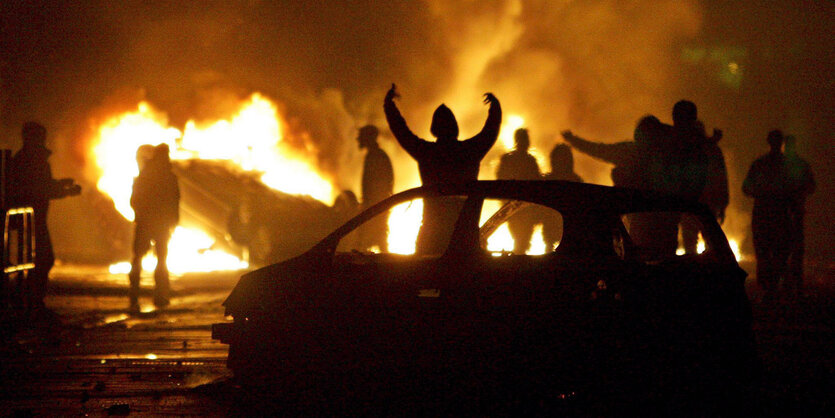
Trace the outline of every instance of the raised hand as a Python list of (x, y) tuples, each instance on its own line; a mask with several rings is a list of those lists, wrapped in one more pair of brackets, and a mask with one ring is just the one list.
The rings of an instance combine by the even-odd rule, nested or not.
[(713, 140), (717, 142), (722, 139), (723, 135), (723, 134), (722, 130), (714, 128), (713, 131)]
[(395, 98), (399, 98), (401, 96), (397, 93), (396, 88), (396, 86), (393, 82), (390, 89), (387, 93), (385, 99), (387, 101), (391, 101)]
[(491, 93), (489, 92), (484, 94), (484, 103), (487, 104), (493, 104), (498, 103), (498, 102), (497, 98)]
[(565, 130), (561, 132), (561, 133), (565, 141), (569, 142), (569, 143), (573, 141), (576, 138), (574, 134), (573, 134), (571, 130)]

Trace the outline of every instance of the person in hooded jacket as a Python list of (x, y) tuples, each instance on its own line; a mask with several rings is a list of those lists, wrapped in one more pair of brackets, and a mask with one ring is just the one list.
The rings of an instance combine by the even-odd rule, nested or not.
[(153, 243), (157, 259), (157, 263), (154, 274), (155, 286), (153, 302), (156, 307), (167, 307), (170, 303), (169, 275), (167, 267), (168, 243), (173, 229), (179, 221), (179, 206), (180, 194), (177, 179), (173, 172), (169, 156), (169, 147), (165, 143), (155, 147), (152, 155), (134, 181), (130, 204), (135, 213), (135, 229), (131, 270), (129, 274), (130, 288), (129, 292), (130, 308), (133, 312), (139, 310), (138, 299), (142, 259)]
[(47, 287), (49, 272), (54, 265), (55, 259), (47, 222), (47, 218), (50, 200), (81, 194), (81, 187), (70, 178), (54, 179), (48, 159), (52, 152), (46, 147), (46, 128), (38, 122), (28, 122), (23, 125), (22, 132), (23, 146), (10, 161), (8, 190), (11, 204), (17, 206), (28, 206), (33, 208), (34, 214), (35, 266), (28, 274), (25, 284), (26, 305), (36, 311), (48, 312), (44, 306), (44, 299)]
[[(393, 83), (384, 100), (384, 110), (391, 132), (400, 144), (417, 162), (421, 180), (424, 186), (441, 187), (448, 184), (462, 184), (477, 180), (481, 160), (494, 144), (498, 136), (502, 117), (500, 103), (492, 93), (485, 93), (484, 103), (489, 105), (488, 116), (484, 126), (480, 132), (472, 138), (462, 141), (458, 140), (459, 130), (457, 122), (451, 110), (442, 103), (434, 112), (430, 131), (438, 140), (434, 142), (427, 141), (418, 137), (410, 130), (393, 100), (399, 96)], [(446, 249), (458, 214), (464, 203), (459, 198), (432, 198), (424, 202), (423, 222), (418, 235), (416, 250), (417, 254), (439, 254)]]

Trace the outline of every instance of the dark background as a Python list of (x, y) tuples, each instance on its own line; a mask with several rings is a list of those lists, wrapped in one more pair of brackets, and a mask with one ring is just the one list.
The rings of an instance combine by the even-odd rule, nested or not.
[[(752, 160), (767, 151), (766, 132), (778, 127), (797, 136), (799, 152), (811, 163), (819, 187), (808, 203), (807, 252), (810, 262), (827, 265), (833, 258), (833, 134), (833, 58), (835, 5), (832, 1), (593, 1), (575, 2), (521, 1), (472, 2), (450, 5), (437, 1), (408, 2), (212, 1), (188, 2), (166, 1), (7, 1), (0, 2), (0, 146), (17, 150), (21, 123), (31, 119), (42, 121), (49, 130), (56, 176), (71, 175), (85, 179), (91, 130), (103, 116), (126, 110), (143, 98), (169, 115), (171, 124), (181, 128), (187, 119), (210, 119), (223, 113), (227, 97), (242, 98), (257, 90), (278, 102), (293, 127), (310, 133), (305, 147), (340, 188), (356, 188), (355, 128), (371, 121), (383, 125), (381, 99), (392, 81), (400, 86), (403, 112), (417, 134), (427, 136), (430, 113), (441, 100), (448, 103), (457, 114), (465, 137), (475, 134), (486, 113), (479, 96), (487, 90), (497, 94), (506, 113), (524, 115), (535, 146), (546, 154), (564, 128), (604, 142), (630, 138), (636, 119), (650, 112), (669, 122), (671, 105), (683, 97), (696, 101), (707, 128), (721, 127), (726, 135), (721, 144), (729, 166), (732, 195), (726, 231), (750, 245), (747, 238), (751, 201), (740, 193), (741, 182)], [(54, 231), (57, 251), (93, 236), (78, 230), (85, 216), (65, 201), (57, 202), (50, 221), (71, 221)], [(396, 150), (389, 137), (383, 146), (393, 151), (399, 190), (415, 180), (413, 163)], [(577, 170), (587, 181), (608, 183), (608, 168), (578, 155)], [(488, 158), (494, 159), (505, 150), (497, 146)]]

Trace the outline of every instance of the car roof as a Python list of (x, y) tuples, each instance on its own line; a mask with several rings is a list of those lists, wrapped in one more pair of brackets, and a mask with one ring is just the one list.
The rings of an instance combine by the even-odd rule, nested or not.
[(452, 195), (479, 195), (489, 198), (523, 200), (546, 205), (565, 211), (588, 211), (616, 213), (624, 213), (646, 211), (671, 211), (706, 212), (707, 208), (700, 203), (686, 200), (671, 194), (656, 191), (607, 186), (556, 180), (491, 180), (489, 181), (476, 181), (461, 185), (444, 185), (437, 187), (421, 187), (405, 191), (404, 193)]

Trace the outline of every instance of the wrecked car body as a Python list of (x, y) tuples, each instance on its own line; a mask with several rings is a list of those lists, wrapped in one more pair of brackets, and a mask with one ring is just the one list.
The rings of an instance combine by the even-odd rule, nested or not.
[[(489, 411), (501, 405), (517, 412), (605, 405), (609, 413), (625, 405), (669, 405), (671, 399), (700, 399), (710, 395), (718, 403), (745, 389), (755, 357), (749, 304), (744, 288), (745, 272), (740, 269), (719, 225), (704, 206), (651, 192), (558, 181), (481, 181), (446, 189), (417, 188), (397, 194), (353, 218), (301, 256), (245, 274), (224, 303), (232, 323), (214, 324), (213, 337), (230, 345), (228, 363), (239, 383), (268, 389), (291, 398), (302, 391), (316, 391), (324, 399), (346, 399), (365, 405), (391, 404)], [(355, 230), (376, 216), (386, 216), (399, 206), (434, 198), (458, 198), (462, 204), (446, 250), (442, 254), (410, 255), (373, 253), (345, 247)], [(490, 250), (490, 238), (508, 219), (527, 206), (542, 212), (542, 224), (559, 224), (543, 235), (560, 235), (540, 256)], [(637, 224), (657, 216), (665, 221), (689, 222), (698, 226), (705, 247), (699, 254), (662, 253), (639, 241)]]

